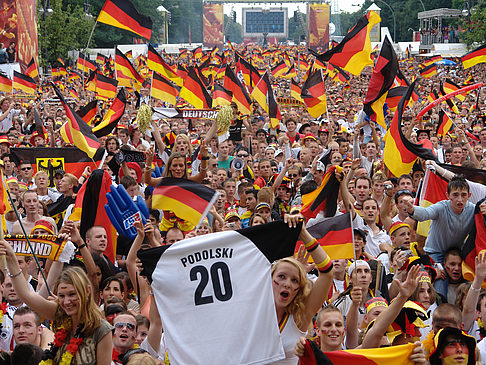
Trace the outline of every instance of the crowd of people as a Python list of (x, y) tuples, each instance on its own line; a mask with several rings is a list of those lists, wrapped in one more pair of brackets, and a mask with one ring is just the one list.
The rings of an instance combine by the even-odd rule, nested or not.
[[(59, 133), (67, 117), (51, 88), (43, 88), (34, 102), (5, 94), (0, 100), (0, 165), (15, 208), (4, 214), (3, 229), (6, 234), (51, 234), (67, 240), (74, 255), (61, 261), (40, 260), (40, 268), (32, 256), (16, 255), (10, 243), (0, 238), (0, 254), (6, 257), (6, 270), (0, 272), (3, 300), (0, 310), (0, 364), (63, 364), (167, 364), (171, 359), (171, 348), (166, 345), (160, 316), (149, 282), (139, 275), (143, 267), (137, 260), (137, 251), (216, 232), (241, 229), (280, 220), (293, 226), (301, 219), (302, 197), (318, 188), (331, 166), (342, 166), (334, 172), (340, 182), (336, 216), (350, 211), (353, 220), (354, 258), (332, 260), (305, 227), (327, 218), (322, 211), (303, 226), (299, 238), (305, 244), (295, 256), (280, 260), (272, 265), (272, 284), (277, 322), (284, 325), (281, 335), (286, 358), (274, 364), (296, 364), (306, 351), (306, 339), (323, 352), (414, 344), (408, 359), (415, 364), (486, 364), (486, 290), (482, 289), (486, 275), (486, 254), (477, 255), (472, 282), (462, 276), (463, 243), (474, 224), (476, 213), (486, 214), (486, 188), (442, 167), (439, 163), (486, 170), (486, 137), (484, 93), (481, 89), (456, 102), (459, 110), (447, 135), (436, 135), (440, 107), (432, 109), (419, 120), (414, 119), (431, 91), (439, 87), (439, 76), (419, 80), (416, 91), (421, 99), (407, 107), (403, 120), (403, 132), (412, 143), (429, 138), (438, 161), (417, 160), (409, 174), (393, 177), (383, 162), (385, 130), (364, 114), (363, 103), (372, 70), (369, 66), (360, 76), (352, 76), (347, 84), (326, 81), (328, 113), (313, 119), (303, 105), (279, 105), (283, 120), (273, 128), (267, 113), (255, 104), (252, 115), (241, 115), (236, 104), (231, 104), (234, 112), (227, 139), (218, 137), (215, 119), (154, 119), (148, 129), (136, 123), (140, 101), (163, 107), (163, 101), (151, 98), (149, 88), (142, 88), (141, 93), (128, 92), (126, 112), (112, 134), (99, 139), (109, 155), (100, 167), (109, 173), (114, 184), (122, 185), (133, 200), (144, 200), (150, 210), (147, 223), (136, 222), (137, 235), (134, 241), (119, 234), (115, 261), (106, 256), (108, 232), (102, 226), (94, 226), (81, 236), (78, 222), (70, 219), (78, 190), (89, 179), (93, 169), (87, 168), (80, 177), (59, 168), (50, 176), (46, 171), (34, 171), (35, 161), (15, 160), (11, 150), (17, 147), (56, 148), (68, 146)], [(152, 209), (152, 189), (168, 178), (189, 179), (220, 193), (202, 224), (195, 226), (169, 210)], [(447, 199), (427, 207), (416, 206), (417, 191), (427, 169), (447, 180)], [(486, 69), (480, 64), (467, 72), (460, 66), (442, 69), (459, 85), (469, 78), (484, 79)], [(109, 162), (120, 150), (145, 152), (145, 163), (124, 162), (120, 171), (114, 171)], [(289, 97), (290, 80), (271, 77), (276, 96)], [(416, 74), (419, 59), (410, 58), (399, 62), (403, 74), (410, 79)], [(81, 99), (71, 101), (76, 110), (96, 97), (76, 83)], [(417, 223), (431, 220), (428, 237), (417, 234)], [(50, 216), (50, 207), (61, 200), (67, 201), (61, 214)], [(34, 108), (46, 127), (47, 137), (36, 130)], [(269, 57), (254, 61), (258, 68), (268, 67)], [(98, 121), (106, 112), (108, 104), (99, 102)], [(389, 125), (394, 113), (389, 109), (385, 119)], [(162, 176), (152, 175), (155, 167), (163, 169)], [(327, 165), (321, 158), (328, 155)]]

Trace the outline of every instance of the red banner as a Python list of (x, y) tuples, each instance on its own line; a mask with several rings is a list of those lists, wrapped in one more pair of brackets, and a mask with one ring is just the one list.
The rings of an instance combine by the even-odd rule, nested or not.
[(308, 25), (309, 43), (309, 47), (314, 50), (319, 52), (323, 52), (327, 51), (328, 47), (329, 39), (329, 26), (330, 6), (327, 4), (310, 4), (308, 10)]
[(204, 3), (203, 6), (203, 42), (204, 46), (209, 47), (222, 46), (224, 42), (223, 25), (223, 5), (219, 4)]

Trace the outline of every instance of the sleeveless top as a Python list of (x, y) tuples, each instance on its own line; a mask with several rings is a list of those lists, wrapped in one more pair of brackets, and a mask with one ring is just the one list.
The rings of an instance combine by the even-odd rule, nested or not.
[(286, 357), (284, 359), (271, 363), (273, 365), (298, 365), (299, 359), (294, 352), (294, 348), (299, 339), (306, 336), (306, 332), (301, 331), (297, 326), (294, 320), (293, 315), (290, 315), (286, 324), (280, 335)]

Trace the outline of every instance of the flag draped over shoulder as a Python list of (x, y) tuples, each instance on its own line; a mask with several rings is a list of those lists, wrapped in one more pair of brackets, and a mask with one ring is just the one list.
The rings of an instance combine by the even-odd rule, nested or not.
[(130, 31), (147, 39), (151, 39), (152, 27), (152, 21), (150, 17), (140, 14), (129, 0), (106, 0), (106, 1), (97, 19), (98, 22), (107, 24), (112, 26)]
[(316, 118), (324, 114), (327, 110), (327, 102), (326, 97), (324, 80), (322, 76), (322, 71), (323, 70), (319, 69), (309, 74), (301, 90), (301, 99), (307, 107), (307, 109), (312, 118)]
[(463, 64), (464, 69), (466, 69), (476, 65), (480, 63), (482, 63), (486, 62), (486, 44), (484, 44), (466, 54), (461, 57), (461, 60)]
[(387, 97), (388, 91), (393, 85), (399, 69), (398, 60), (392, 45), (388, 37), (385, 37), (380, 54), (374, 68), (370, 81), (366, 97), (364, 103), (364, 110), (368, 116), (369, 116), (385, 129), (387, 129), (384, 117), (383, 108)]
[(394, 176), (399, 176), (410, 173), (413, 165), (419, 156), (427, 160), (437, 160), (434, 154), (429, 140), (423, 140), (430, 144), (430, 149), (421, 145), (410, 142), (404, 135), (402, 128), (402, 118), (405, 107), (409, 100), (415, 86), (415, 80), (409, 87), (406, 93), (400, 101), (389, 129), (385, 137), (385, 147), (383, 157), (384, 162)]
[(331, 217), (336, 214), (337, 206), (337, 201), (339, 189), (339, 182), (335, 175), (335, 171), (342, 172), (342, 167), (336, 166), (332, 166), (325, 174), (322, 179), (321, 185), (317, 189), (312, 192), (302, 196), (302, 204), (303, 206), (301, 212), (307, 219), (316, 217), (319, 211), (323, 210), (325, 213), (325, 217)]
[(78, 148), (85, 152), (88, 156), (93, 157), (100, 146), (100, 143), (97, 138), (93, 133), (91, 127), (82, 120), (72, 109), (66, 102), (61, 93), (55, 85), (51, 83), (51, 84), (65, 111), (67, 119), (66, 123), (62, 125), (60, 132), (64, 142), (73, 144)]
[(176, 178), (164, 177), (161, 182), (154, 190), (152, 204), (153, 209), (169, 210), (173, 212), (178, 218), (183, 219), (197, 226), (207, 214), (219, 195), (217, 192), (205, 186), (190, 180)]
[(342, 364), (365, 365), (386, 365), (390, 364), (397, 365), (412, 365), (413, 363), (409, 358), (414, 348), (414, 344), (410, 343), (403, 345), (380, 348), (364, 349), (346, 350), (327, 352), (322, 352), (314, 342), (307, 340), (306, 343), (304, 356), (299, 358), (299, 365), (338, 365)]
[(323, 54), (318, 54), (311, 50), (309, 51), (315, 55), (318, 60), (329, 62), (344, 69), (354, 75), (359, 75), (366, 66), (373, 64), (371, 57), (371, 47), (370, 32), (373, 26), (381, 21), (380, 16), (373, 11), (369, 11), (366, 15), (359, 19), (357, 23), (338, 45)]
[[(311, 226), (307, 226), (307, 230), (312, 236), (318, 240), (323, 249), (324, 249), (331, 259), (352, 259), (354, 255), (353, 233), (352, 230), (350, 213), (346, 213), (319, 222)], [(296, 247), (296, 252), (300, 246), (299, 243)]]
[(104, 116), (102, 121), (97, 126), (93, 128), (93, 132), (95, 136), (99, 138), (106, 135), (110, 134), (116, 126), (118, 122), (123, 115), (125, 111), (126, 103), (126, 95), (123, 87), (118, 93), (117, 97), (113, 101), (109, 109)]
[[(463, 260), (462, 265), (462, 270), (464, 278), (469, 281), (473, 281), (475, 274), (475, 259), (481, 251), (486, 250), (486, 221), (485, 217), (480, 210), (480, 205), (486, 200), (483, 199), (477, 203), (475, 209), (474, 224), (470, 231), (462, 248), (461, 256)], [(483, 282), (482, 287), (486, 289), (486, 283)]]

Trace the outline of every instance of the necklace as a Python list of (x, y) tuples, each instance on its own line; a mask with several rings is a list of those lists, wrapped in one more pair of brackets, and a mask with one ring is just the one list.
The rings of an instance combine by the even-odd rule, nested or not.
[[(65, 328), (60, 327), (55, 334), (55, 337), (50, 349), (45, 351), (43, 358), (45, 359), (39, 365), (53, 365), (55, 356), (59, 350), (64, 344), (67, 338), (68, 332)], [(75, 335), (71, 337), (69, 344), (66, 346), (66, 350), (62, 355), (59, 365), (70, 365), (77, 352), (79, 351), (79, 347), (83, 342), (82, 334), (77, 331)]]

